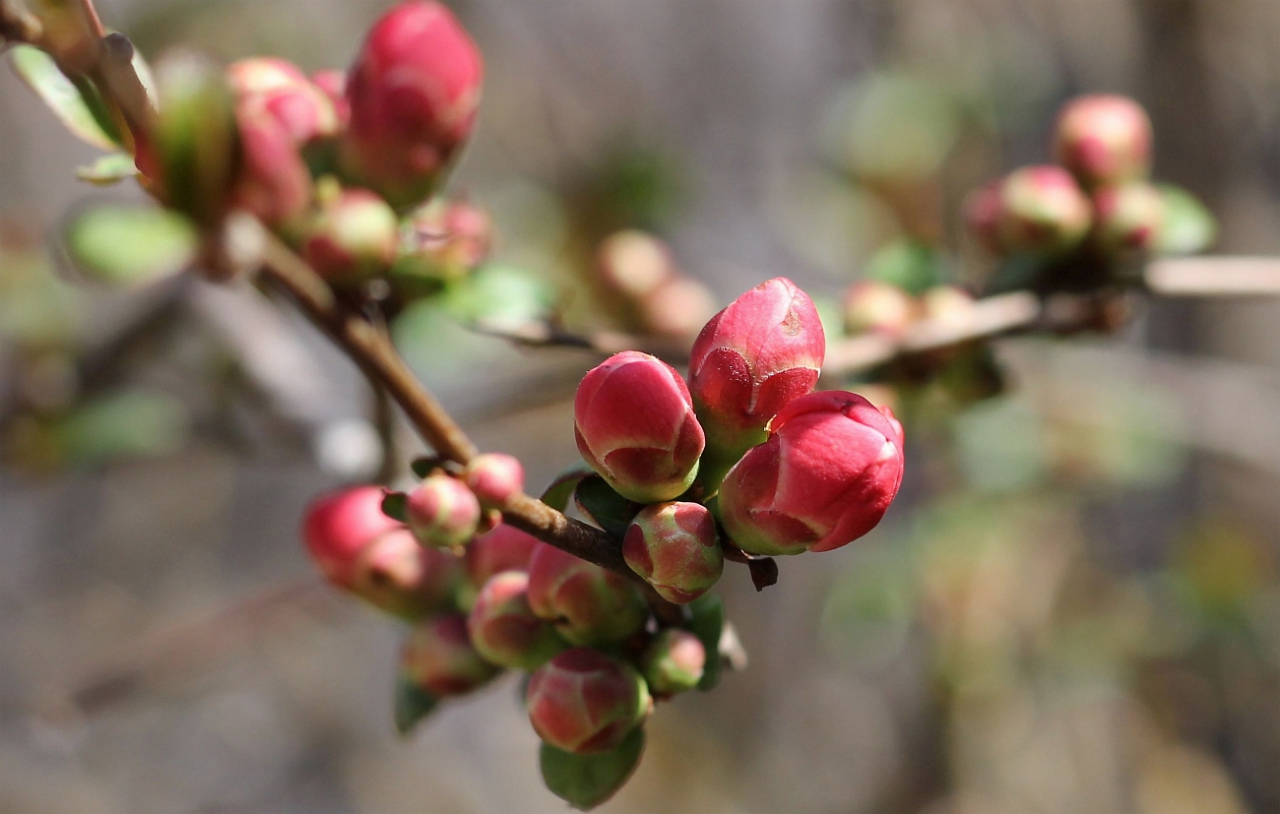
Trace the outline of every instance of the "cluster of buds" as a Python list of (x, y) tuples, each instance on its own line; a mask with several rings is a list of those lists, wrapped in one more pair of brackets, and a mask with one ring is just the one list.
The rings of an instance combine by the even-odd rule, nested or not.
[(974, 305), (974, 298), (963, 289), (949, 285), (934, 286), (915, 296), (898, 286), (878, 280), (862, 280), (854, 283), (846, 289), (842, 302), (843, 327), (848, 335), (875, 334), (895, 340), (901, 339), (913, 325), (923, 321), (945, 325), (960, 325), (970, 320)]
[(652, 235), (638, 230), (624, 230), (611, 235), (598, 246), (596, 257), (596, 268), (600, 282), (608, 293), (621, 301), (620, 315), (626, 328), (653, 335), (682, 339), (692, 338), (715, 310), (714, 299), (704, 284), (682, 272), (667, 244)]
[(1000, 257), (1023, 255), (1060, 261), (1080, 256), (1108, 266), (1143, 258), (1167, 246), (1166, 232), (1170, 227), (1168, 190), (1150, 182), (1153, 135), (1147, 111), (1128, 97), (1092, 94), (1069, 101), (1059, 114), (1052, 143), (1054, 164), (1023, 167), (969, 195), (964, 211), (971, 233), (988, 252)]

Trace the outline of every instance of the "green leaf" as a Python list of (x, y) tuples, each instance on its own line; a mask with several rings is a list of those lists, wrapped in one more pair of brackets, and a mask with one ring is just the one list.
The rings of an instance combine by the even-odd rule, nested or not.
[(1174, 185), (1162, 184), (1157, 187), (1163, 198), (1165, 206), (1165, 222), (1160, 232), (1157, 247), (1158, 252), (1165, 255), (1187, 255), (1203, 251), (1216, 240), (1218, 228), (1216, 220), (1207, 208), (1191, 193)]
[(707, 691), (713, 689), (718, 683), (721, 670), (721, 660), (719, 656), (719, 646), (725, 623), (725, 615), (722, 601), (718, 595), (707, 593), (687, 605), (691, 616), (689, 629), (703, 644), (707, 657), (703, 675), (698, 685), (698, 690)]
[(42, 100), (74, 135), (87, 143), (105, 150), (115, 150), (120, 146), (113, 127), (102, 111), (101, 102), (88, 83), (75, 83), (60, 71), (52, 57), (34, 46), (18, 45), (11, 49), (13, 64), (20, 77)]
[(442, 302), (447, 311), (464, 323), (483, 321), (496, 324), (517, 326), (542, 319), (552, 310), (556, 293), (544, 280), (521, 269), (505, 265), (487, 264), (465, 279), (445, 289)]
[(569, 501), (580, 482), (594, 473), (592, 469), (582, 463), (577, 463), (564, 470), (544, 491), (541, 497), (542, 502), (561, 512), (565, 511)]
[(410, 463), (410, 467), (415, 476), (420, 479), (424, 479), (443, 464), (443, 459), (437, 456), (419, 457)]
[(927, 245), (911, 240), (900, 240), (888, 244), (875, 253), (868, 261), (865, 272), (867, 277), (899, 287), (914, 296), (918, 296), (928, 289), (940, 284), (944, 278), (944, 259), (938, 251)]
[(545, 743), (541, 745), (539, 763), (544, 782), (548, 790), (577, 809), (587, 811), (609, 800), (628, 780), (638, 766), (644, 750), (645, 738), (643, 727), (637, 727), (616, 749), (605, 754), (595, 755), (578, 755), (566, 752)]
[(76, 174), (79, 179), (100, 186), (108, 186), (138, 175), (138, 171), (132, 156), (123, 152), (116, 152), (101, 156), (89, 165), (77, 168)]
[(148, 283), (180, 273), (194, 260), (198, 243), (197, 233), (189, 221), (172, 211), (156, 208), (101, 206), (80, 211), (65, 227), (64, 244), (72, 260), (87, 274), (101, 281), (119, 285), (135, 285)]
[(403, 492), (388, 491), (385, 495), (381, 503), (381, 509), (384, 515), (390, 518), (404, 523), (408, 523), (407, 516), (407, 497)]
[(580, 509), (603, 530), (616, 539), (621, 540), (631, 522), (643, 507), (641, 504), (631, 502), (617, 493), (600, 476), (588, 476), (581, 480), (574, 493), (575, 502)]
[(398, 734), (408, 735), (417, 724), (432, 712), (439, 705), (439, 700), (417, 685), (402, 676), (397, 679), (394, 701), (394, 721)]
[(173, 453), (184, 443), (188, 432), (188, 414), (181, 402), (167, 394), (136, 390), (131, 390), (100, 397), (79, 407), (57, 427), (57, 442), (71, 460), (86, 464), (94, 464), (125, 456), (160, 456)]

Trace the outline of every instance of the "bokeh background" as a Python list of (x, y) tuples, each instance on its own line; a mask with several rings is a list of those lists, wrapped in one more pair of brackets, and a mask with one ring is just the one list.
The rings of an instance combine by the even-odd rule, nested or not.
[[(1280, 332), (1274, 299), (1144, 304), (1117, 337), (1001, 340), (994, 351), (1007, 386), (993, 395), (987, 362), (895, 393), (910, 437), (905, 490), (880, 528), (854, 547), (782, 561), (781, 584), (757, 595), (742, 568), (729, 568), (721, 592), (752, 661), (710, 695), (689, 694), (657, 710), (641, 770), (605, 811), (993, 814), (1222, 814), (1280, 812)], [(297, 538), (302, 508), (320, 490), (373, 476), (381, 461), (364, 380), (303, 321), (250, 290), (181, 280), (126, 293), (78, 283), (60, 260), (58, 224), (84, 201), (139, 198), (126, 187), (98, 190), (76, 182), (71, 168), (91, 158), (5, 67), (0, 79), (0, 811), (123, 814), (186, 812), (562, 812), (537, 779), (536, 746), (511, 679), (441, 711), (407, 741), (395, 736), (390, 710), (399, 628), (319, 584)], [(1280, 252), (1280, 4), (1232, 0), (458, 0), (452, 4), (482, 46), (489, 69), (479, 132), (450, 189), (492, 211), (500, 239), (494, 264), (468, 300), (410, 309), (395, 328), (404, 351), (483, 447), (519, 454), (536, 489), (575, 459), (568, 398), (594, 357), (576, 350), (523, 350), (459, 327), (457, 316), (480, 308), (517, 321), (555, 308), (572, 327), (603, 327), (622, 317), (592, 280), (594, 246), (617, 228), (645, 228), (668, 241), (681, 267), (721, 304), (762, 279), (785, 274), (830, 304), (857, 278), (981, 280), (985, 269), (959, 230), (959, 203), (970, 188), (1017, 165), (1045, 160), (1055, 109), (1077, 92), (1127, 92), (1149, 108), (1156, 128), (1157, 176), (1199, 194), (1220, 217), (1222, 253)], [(310, 69), (346, 65), (383, 2), (339, 0), (101, 0), (102, 16), (151, 55), (187, 41), (226, 59), (278, 53)]]

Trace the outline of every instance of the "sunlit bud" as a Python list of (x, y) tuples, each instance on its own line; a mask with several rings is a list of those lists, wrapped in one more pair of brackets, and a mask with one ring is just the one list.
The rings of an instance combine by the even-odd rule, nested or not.
[(659, 595), (673, 603), (684, 604), (700, 596), (717, 582), (723, 570), (723, 553), (718, 542), (715, 520), (705, 506), (695, 503), (671, 502), (648, 506), (637, 515), (628, 528), (624, 539), (623, 550), (625, 559), (630, 568), (651, 584)]
[(357, 562), (355, 579), (351, 587), (352, 592), (384, 611), (410, 619), (418, 619), (448, 604), (465, 579), (464, 570), (461, 559), (441, 550), (422, 547), (409, 530), (402, 527), (377, 538), (363, 550)]
[(542, 740), (562, 750), (577, 754), (604, 753), (614, 748), (647, 717), (652, 707), (652, 700), (642, 677), (629, 665), (597, 651), (580, 647), (561, 653), (532, 674), (527, 693), (527, 706), (533, 728)]
[(411, 683), (438, 698), (464, 694), (481, 686), (498, 674), (499, 669), (482, 658), (472, 645), (467, 630), (466, 617), (459, 614), (451, 614), (431, 619), (415, 627), (401, 649), (400, 674)]
[(695, 336), (716, 310), (716, 300), (708, 288), (697, 280), (686, 277), (674, 277), (662, 283), (655, 289), (642, 296), (637, 303), (640, 317), (645, 329), (651, 334), (676, 338), (687, 338)]
[(475, 538), (467, 548), (465, 557), (469, 575), (473, 585), (480, 587), (492, 576), (503, 571), (516, 571), (527, 572), (533, 552), (541, 544), (536, 538), (510, 525), (500, 523), (492, 530)]
[(706, 665), (706, 651), (701, 641), (690, 632), (675, 628), (669, 628), (660, 632), (647, 649), (643, 659), (643, 674), (651, 692), (656, 695), (665, 696), (693, 689), (701, 679)]
[(1150, 171), (1152, 160), (1152, 127), (1146, 111), (1132, 99), (1113, 95), (1091, 95), (1077, 98), (1066, 105), (1059, 115), (1054, 141), (1054, 153), (1057, 161), (1067, 168), (1086, 186), (1117, 184), (1145, 178)]
[(514, 571), (499, 572), (484, 583), (470, 611), (467, 624), (472, 644), (487, 661), (506, 667), (528, 670), (534, 669), (568, 646), (551, 624), (535, 615), (530, 607), (528, 592), (529, 578), (525, 573)]
[(331, 281), (353, 283), (387, 269), (395, 258), (398, 246), (398, 225), (396, 216), (387, 203), (370, 191), (361, 189), (345, 189), (337, 199), (326, 204), (310, 227), (303, 248), (303, 255), (316, 271)]
[(636, 299), (656, 290), (659, 286), (678, 275), (678, 271), (665, 243), (650, 234), (636, 230), (626, 230), (614, 234), (601, 243), (597, 252), (597, 264), (602, 281), (611, 289), (627, 297)]
[(811, 299), (787, 278), (774, 278), (744, 293), (707, 323), (693, 345), (690, 364), (690, 388), (697, 414), (707, 433), (709, 449), (723, 457), (735, 457), (747, 448), (764, 440), (766, 424), (790, 401), (811, 391), (816, 384), (825, 354), (825, 336), (818, 313)]
[(1037, 254), (1056, 254), (1068, 251), (1078, 246), (1089, 230), (1092, 216), (1090, 202), (1072, 176), (1062, 167), (1043, 165), (1022, 168), (1011, 173), (1001, 184), (1001, 203), (1000, 242), (1007, 250)]
[(296, 145), (303, 145), (315, 138), (331, 136), (337, 132), (338, 120), (332, 103), (326, 94), (313, 84), (300, 69), (282, 58), (258, 57), (235, 62), (227, 68), (227, 76), (238, 97), (238, 106), (245, 109), (262, 111), (275, 119), (289, 134)]
[(349, 126), (343, 137), (341, 154), (345, 168), (364, 184), (377, 191), (398, 209), (408, 208), (424, 200), (438, 186), (449, 165), (472, 131), (480, 98), (484, 62), (474, 43), (446, 6), (433, 0), (411, 0), (400, 3), (374, 23), (348, 75), (346, 94), (351, 110)]
[(502, 509), (510, 499), (522, 493), (524, 488), (524, 470), (519, 460), (510, 455), (499, 453), (487, 453), (476, 456), (467, 466), (463, 475), (467, 485), (485, 508)]
[(242, 150), (242, 161), (235, 185), (233, 199), (236, 206), (254, 215), (269, 226), (278, 227), (293, 223), (305, 212), (312, 198), (313, 188), (310, 174), (293, 139), (278, 120), (262, 111), (242, 107), (237, 112)]
[(642, 628), (648, 616), (648, 608), (636, 587), (623, 577), (544, 543), (536, 549), (530, 561), (528, 590), (530, 607), (537, 616), (553, 622), (562, 636), (573, 644), (592, 645), (623, 640)]
[(723, 523), (730, 538), (746, 552), (765, 555), (794, 554), (808, 550), (825, 551), (842, 546), (874, 529), (896, 495), (903, 475), (902, 427), (887, 410), (882, 412), (861, 396), (847, 392), (829, 391), (810, 394), (790, 403), (775, 419), (767, 442), (750, 450), (728, 473), (721, 488), (719, 502)]
[(384, 514), (380, 508), (386, 491), (380, 486), (361, 486), (324, 495), (312, 503), (306, 513), (303, 526), (303, 535), (308, 551), (322, 572), (334, 583), (347, 588), (354, 583), (358, 559), (362, 551), (375, 539), (389, 532), (404, 528), (402, 524)]
[(918, 315), (915, 301), (902, 289), (894, 285), (874, 280), (866, 280), (855, 283), (848, 288), (843, 299), (843, 313), (845, 330), (850, 334), (876, 333), (893, 338), (900, 337)]
[(444, 548), (451, 548), (467, 544), (475, 534), (481, 513), (480, 505), (475, 494), (460, 480), (445, 474), (431, 474), (407, 494), (406, 507), (408, 525), (420, 542), (426, 545)]
[(1143, 181), (1116, 187), (1105, 187), (1096, 191), (1093, 196), (1096, 218), (1094, 236), (1100, 248), (1106, 253), (1116, 255), (1140, 254), (1151, 251), (1156, 244), (1165, 221), (1165, 203), (1159, 189)]
[(614, 355), (586, 375), (577, 390), (574, 406), (576, 443), (582, 456), (617, 492), (633, 501), (647, 503), (673, 499), (683, 493), (694, 481), (705, 437), (693, 410), (688, 388), (677, 370), (653, 356), (632, 350)]

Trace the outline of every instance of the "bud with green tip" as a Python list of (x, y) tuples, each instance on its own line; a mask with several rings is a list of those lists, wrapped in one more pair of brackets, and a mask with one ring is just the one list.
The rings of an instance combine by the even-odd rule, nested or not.
[(1134, 100), (1122, 96), (1101, 94), (1078, 97), (1063, 107), (1057, 122), (1053, 148), (1056, 160), (1069, 170), (1085, 186), (1112, 185), (1147, 178), (1152, 162), (1152, 126), (1146, 111)]
[(438, 698), (465, 694), (483, 685), (499, 673), (499, 669), (481, 657), (472, 644), (467, 631), (466, 617), (459, 614), (450, 614), (429, 620), (415, 627), (401, 649), (400, 672), (407, 681)]
[(370, 191), (361, 189), (345, 189), (336, 199), (325, 204), (315, 221), (310, 226), (303, 247), (303, 255), (316, 271), (332, 282), (351, 283), (385, 271), (394, 260), (398, 249), (398, 223), (395, 213), (386, 202)]
[(592, 645), (620, 641), (641, 630), (648, 617), (648, 608), (636, 587), (623, 577), (549, 545), (542, 544), (534, 552), (529, 565), (529, 601), (534, 613), (541, 618), (553, 622), (562, 636), (573, 644)]
[(542, 740), (564, 751), (575, 754), (594, 754), (607, 752), (615, 748), (642, 723), (652, 709), (652, 700), (643, 678), (630, 665), (590, 648), (578, 647), (560, 654), (532, 674), (527, 693), (527, 705), (531, 723)]
[(430, 474), (419, 486), (408, 493), (406, 500), (407, 520), (409, 527), (424, 545), (442, 548), (453, 548), (467, 544), (475, 534), (481, 515), (481, 507), (476, 497), (468, 487), (459, 480), (443, 473)]
[(669, 628), (660, 632), (647, 649), (643, 658), (643, 674), (652, 693), (661, 696), (672, 695), (696, 688), (703, 675), (707, 659), (706, 649), (698, 637), (688, 631), (676, 628)]
[(1154, 186), (1143, 181), (1115, 187), (1107, 187), (1097, 190), (1093, 197), (1096, 215), (1094, 240), (1105, 253), (1115, 256), (1137, 255), (1149, 252), (1154, 249), (1164, 224), (1166, 207), (1162, 193)]
[(628, 566), (652, 585), (658, 594), (668, 601), (678, 604), (688, 603), (704, 593), (717, 582), (723, 571), (723, 553), (718, 541), (715, 521), (708, 509), (701, 504), (684, 502), (670, 502), (646, 507), (632, 521), (624, 537), (623, 552)]
[(317, 138), (332, 136), (338, 131), (338, 120), (333, 104), (325, 93), (315, 86), (299, 68), (285, 60), (271, 57), (256, 57), (232, 63), (227, 69), (227, 76), (238, 97), (238, 107), (270, 116), (284, 128), (295, 144), (301, 146)]
[(551, 624), (535, 615), (530, 607), (528, 592), (529, 579), (525, 573), (507, 570), (491, 577), (481, 589), (469, 613), (467, 625), (471, 640), (477, 651), (488, 661), (501, 666), (526, 670), (535, 669), (568, 646)]
[(261, 109), (241, 107), (236, 110), (242, 149), (242, 159), (233, 194), (233, 204), (258, 218), (268, 226), (290, 228), (303, 214), (313, 198), (313, 186), (309, 171), (298, 151), (294, 138), (278, 120)]
[(917, 316), (917, 306), (913, 299), (900, 287), (876, 280), (864, 280), (850, 286), (842, 300), (845, 331), (852, 335), (871, 333), (893, 338), (901, 337)]
[(1001, 202), (999, 232), (1000, 243), (1008, 251), (1047, 255), (1061, 254), (1073, 249), (1081, 243), (1089, 230), (1092, 218), (1090, 202), (1074, 178), (1061, 167), (1044, 165), (1027, 167), (1015, 171), (1005, 178), (1000, 187)]
[(407, 619), (419, 619), (449, 604), (465, 580), (461, 559), (441, 550), (423, 548), (408, 529), (400, 528), (376, 539), (362, 551), (357, 563), (356, 572), (351, 591), (382, 610)]
[(415, 210), (407, 217), (402, 229), (402, 254), (395, 267), (395, 273), (407, 283), (425, 282), (436, 286), (464, 278), (479, 266), (489, 254), (493, 238), (493, 226), (490, 216), (483, 209), (465, 202), (434, 199)]
[(524, 470), (519, 460), (510, 455), (499, 453), (486, 453), (477, 456), (467, 464), (464, 475), (467, 485), (479, 500), (483, 507), (489, 509), (502, 509), (514, 497), (524, 492)]
[(503, 571), (519, 571), (527, 573), (533, 553), (541, 543), (531, 535), (505, 523), (500, 523), (490, 531), (476, 537), (466, 550), (465, 559), (472, 584), (478, 588), (484, 585), (489, 578)]

